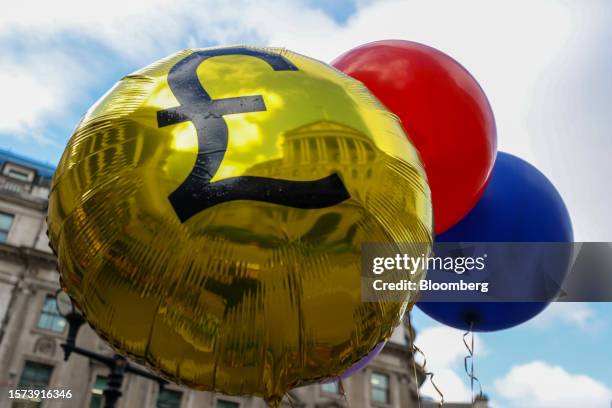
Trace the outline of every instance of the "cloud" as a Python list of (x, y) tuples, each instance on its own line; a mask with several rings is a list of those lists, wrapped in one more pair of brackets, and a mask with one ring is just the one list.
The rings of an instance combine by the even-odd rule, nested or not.
[(78, 89), (79, 79), (86, 76), (77, 61), (61, 52), (48, 52), (35, 55), (26, 55), (19, 58), (5, 58), (0, 61), (0, 87), (5, 95), (0, 100), (0, 132), (10, 133), (24, 138), (26, 134), (44, 145), (54, 142), (45, 136), (44, 127), (50, 120), (65, 117), (71, 100), (75, 98), (82, 97), (83, 93)]
[(572, 326), (584, 330), (592, 331), (601, 327), (599, 319), (597, 319), (595, 311), (587, 303), (571, 302), (553, 302), (544, 311), (525, 324), (525, 327), (530, 327), (538, 329), (544, 329), (552, 327), (558, 327), (559, 324)]
[[(433, 372), (434, 376), (433, 380), (443, 394), (445, 401), (471, 401), (471, 393), (467, 384), (468, 376), (464, 373), (458, 374), (454, 369), (458, 364), (463, 365), (463, 359), (468, 353), (463, 343), (463, 331), (440, 325), (436, 325), (428, 328), (417, 334), (415, 343), (423, 352), (426, 358), (427, 370)], [(474, 333), (474, 348), (476, 361), (487, 353), (486, 347), (480, 335)], [(439, 396), (428, 380), (421, 389), (421, 394), (438, 400)]]
[(209, 44), (223, 44), (246, 41), (261, 45), (268, 43), (272, 33), (282, 33), (289, 36), (294, 32), (302, 32), (317, 28), (328, 31), (338, 27), (333, 18), (317, 7), (310, 7), (300, 1), (260, 0), (238, 0), (230, 3), (222, 0), (136, 0), (127, 2), (120, 0), (108, 0), (104, 2), (86, 3), (70, 0), (58, 0), (51, 3), (42, 3), (31, 0), (25, 0), (11, 5), (11, 13), (4, 13), (0, 18), (0, 37), (9, 38), (21, 33), (43, 42), (48, 37), (59, 39), (77, 35), (84, 41), (91, 41), (110, 50), (125, 59), (135, 61), (153, 57), (158, 58), (192, 44), (202, 46)]
[[(427, 43), (451, 54), (470, 69), (482, 83), (493, 102), (499, 124), (510, 133), (521, 121), (525, 98), (542, 68), (562, 45), (569, 29), (570, 19), (565, 7), (555, 2), (522, 3), (511, 6), (499, 4), (494, 5), (482, 0), (467, 5), (449, 1), (434, 5), (424, 1), (407, 1), (361, 2), (345, 24), (340, 24), (318, 7), (311, 7), (302, 1), (242, 0), (229, 3), (219, 0), (141, 0), (128, 2), (116, 0), (87, 4), (72, 0), (59, 0), (49, 3), (26, 0), (11, 4), (11, 12), (0, 15), (0, 47), (22, 37), (30, 39), (28, 46), (43, 45), (62, 50), (69, 38), (78, 37), (84, 47), (101, 46), (120, 59), (143, 65), (174, 51), (190, 46), (244, 42), (265, 45), (285, 46), (327, 62), (354, 46), (374, 40), (388, 38), (404, 38)], [(540, 30), (541, 19), (547, 20), (547, 30)], [(521, 19), (521, 30), (516, 30), (515, 21)], [(100, 58), (109, 59), (109, 55), (101, 53)], [(510, 82), (506, 76), (509, 71), (513, 77)], [(530, 61), (525, 64), (516, 61)]]
[(12, 3), (10, 12), (0, 14), (0, 50), (4, 54), (0, 66), (0, 87), (12, 97), (0, 100), (3, 115), (0, 121), (0, 133), (9, 134), (24, 139), (33, 137), (40, 142), (49, 143), (50, 137), (44, 137), (50, 127), (60, 124), (64, 128), (71, 128), (74, 123), (66, 126), (65, 121), (75, 122), (87, 107), (82, 102), (92, 103), (91, 97), (83, 97), (94, 90), (101, 95), (100, 87), (109, 87), (123, 75), (183, 48), (245, 42), (263, 45), (268, 43), (269, 32), (277, 30), (288, 33), (293, 27), (310, 28), (325, 27), (330, 31), (338, 23), (318, 8), (310, 8), (298, 1), (242, 0), (231, 2), (216, 0), (144, 0), (130, 1), (110, 0), (103, 2), (86, 3), (70, 0), (60, 0), (45, 3), (25, 0)]
[(573, 374), (568, 372), (560, 366), (550, 365), (541, 361), (535, 361), (512, 367), (506, 375), (494, 382), (494, 388), (496, 392), (514, 406), (524, 408), (572, 408), (576, 407), (589, 408), (608, 407), (612, 399), (612, 389), (600, 382), (586, 375)]
[(554, 67), (540, 78), (534, 90), (534, 97), (529, 106), (530, 113), (528, 125), (534, 136), (532, 142), (536, 156), (535, 161), (540, 169), (549, 176), (564, 198), (572, 217), (576, 241), (612, 241), (612, 217), (609, 210), (609, 204), (612, 200), (612, 185), (604, 179), (612, 172), (612, 163), (609, 159), (609, 153), (612, 148), (612, 140), (609, 136), (612, 121), (608, 107), (612, 105), (612, 50), (608, 45), (612, 40), (609, 18), (612, 8), (612, 3), (604, 1), (593, 1), (585, 3), (572, 3), (577, 27), (566, 46), (567, 51), (558, 55), (553, 61)]

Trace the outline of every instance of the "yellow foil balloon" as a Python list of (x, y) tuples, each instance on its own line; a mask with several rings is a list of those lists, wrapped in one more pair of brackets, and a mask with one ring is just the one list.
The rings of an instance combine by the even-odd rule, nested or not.
[(232, 47), (182, 51), (123, 78), (85, 114), (65, 150), (53, 180), (48, 219), (50, 241), (58, 256), (63, 287), (80, 306), (91, 326), (119, 352), (129, 355), (172, 380), (197, 389), (262, 396), (275, 406), (289, 388), (338, 375), (389, 335), (414, 297), (402, 302), (361, 302), (360, 259), (362, 242), (431, 243), (431, 207), (429, 191), (420, 161), (395, 116), (386, 111), (364, 86), (324, 63), (278, 48)]

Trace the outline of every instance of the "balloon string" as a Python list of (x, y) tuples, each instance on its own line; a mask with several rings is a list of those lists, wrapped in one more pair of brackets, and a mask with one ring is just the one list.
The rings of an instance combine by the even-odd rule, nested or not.
[(295, 402), (293, 398), (290, 393), (287, 392), (286, 395), (287, 400), (291, 408), (296, 408)]
[(421, 402), (419, 386), (418, 381), (418, 376), (416, 366), (416, 362), (414, 356), (414, 348), (412, 348), (412, 364), (414, 376), (415, 385), (417, 397), (418, 404), (418, 408), (422, 408), (422, 404)]
[(412, 365), (414, 376), (414, 380), (418, 404), (418, 408), (422, 408), (422, 405), (420, 395), (420, 389), (418, 381), (418, 377), (415, 358), (414, 353), (414, 342), (412, 334), (413, 330), (411, 320), (410, 312), (406, 312), (406, 318), (407, 328), (405, 328), (406, 336), (410, 341), (412, 360)]
[(340, 378), (338, 379), (339, 391), (342, 396), (347, 408), (351, 408), (350, 407), (345, 389), (342, 378)]
[(440, 397), (440, 400), (438, 404), (439, 407), (443, 407), (445, 403), (444, 396), (442, 392), (438, 387), (434, 381), (434, 373), (426, 370), (426, 357), (423, 351), (416, 346), (413, 346), (413, 353), (419, 353), (423, 358), (423, 363), (422, 367), (424, 371), (424, 374)]
[(433, 380), (434, 376), (434, 372), (427, 371), (427, 359), (425, 353), (420, 348), (415, 345), (413, 333), (414, 331), (412, 326), (410, 312), (406, 313), (407, 318), (406, 319), (408, 327), (406, 329), (412, 351), (412, 362), (414, 373), (414, 379), (416, 387), (418, 407), (422, 408), (416, 366), (416, 353), (421, 354), (423, 361), (421, 367), (426, 380), (427, 378), (439, 396), (440, 400), (438, 403), (438, 407), (443, 407), (445, 402), (443, 393)]
[[(469, 330), (464, 333), (463, 338), (463, 342), (468, 352), (464, 359), (464, 368), (466, 373), (470, 379), (471, 401), (473, 407), (475, 403), (474, 392), (474, 382), (478, 382), (479, 391), (478, 398), (482, 397), (483, 393), (481, 384), (478, 378), (474, 376), (474, 333), (472, 329), (472, 324), (471, 322)], [(468, 335), (471, 335), (469, 345), (466, 339)], [(470, 366), (468, 370), (468, 360), (470, 361)]]

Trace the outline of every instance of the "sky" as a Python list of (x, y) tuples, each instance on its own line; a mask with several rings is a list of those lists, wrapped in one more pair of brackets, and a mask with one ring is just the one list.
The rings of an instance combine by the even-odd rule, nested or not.
[[(328, 62), (349, 49), (371, 41), (394, 38), (416, 41), (438, 48), (462, 63), (476, 77), (490, 100), (497, 123), (499, 149), (520, 156), (538, 167), (557, 187), (571, 214), (576, 241), (612, 241), (612, 217), (608, 214), (612, 199), (612, 138), (607, 131), (612, 123), (612, 3), (604, 1), (573, 2), (569, 1), (436, 1), (216, 0), (111, 0), (92, 2), (65, 0), (42, 2), (22, 0), (4, 8), (0, 20), (0, 146), (55, 165), (79, 117), (121, 77), (183, 48), (238, 44), (281, 46)], [(476, 335), (476, 373), (495, 407), (609, 407), (612, 395), (612, 305), (603, 303), (555, 303), (527, 324), (506, 331)], [(469, 399), (468, 379), (463, 370), (464, 349), (461, 332), (440, 325), (417, 311), (413, 316), (418, 333), (417, 343), (423, 350), (447, 401)], [(430, 385), (425, 384), (422, 392), (434, 396)]]

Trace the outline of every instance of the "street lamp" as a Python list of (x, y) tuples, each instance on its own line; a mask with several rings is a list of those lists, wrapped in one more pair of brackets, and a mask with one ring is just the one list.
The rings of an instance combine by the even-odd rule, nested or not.
[(65, 342), (61, 346), (64, 351), (64, 361), (67, 361), (70, 356), (73, 352), (99, 362), (107, 366), (110, 371), (106, 388), (103, 392), (104, 400), (104, 408), (115, 408), (117, 402), (122, 395), (121, 389), (125, 373), (131, 373), (157, 382), (159, 386), (159, 392), (161, 393), (167, 383), (167, 381), (148, 372), (130, 364), (122, 355), (115, 354), (111, 357), (107, 356), (88, 350), (76, 346), (76, 338), (79, 330), (85, 321), (80, 311), (75, 307), (70, 298), (61, 288), (56, 295), (56, 302), (58, 311), (66, 320), (68, 324), (68, 335)]

